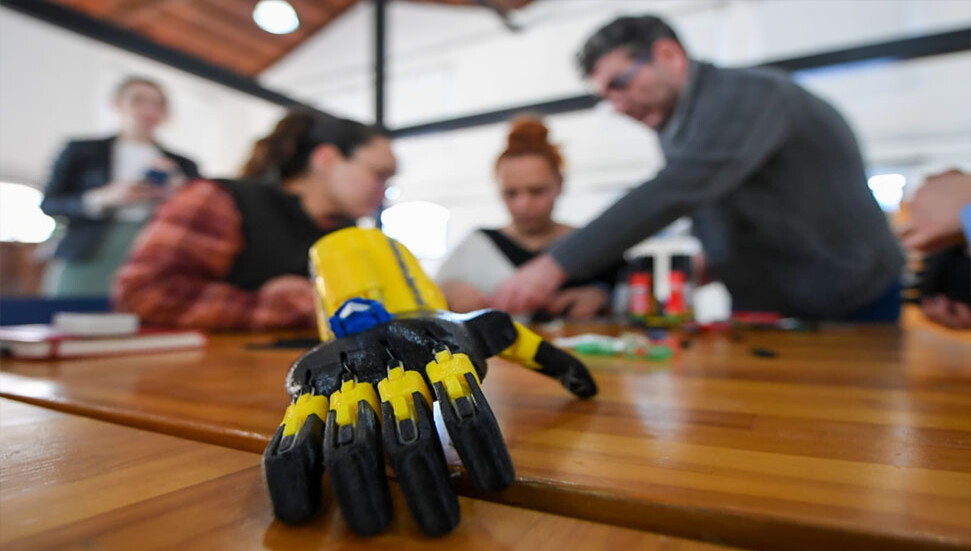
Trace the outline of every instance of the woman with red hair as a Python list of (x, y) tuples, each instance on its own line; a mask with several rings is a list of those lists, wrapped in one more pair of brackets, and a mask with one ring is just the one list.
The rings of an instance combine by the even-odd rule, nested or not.
[[(508, 145), (496, 161), (495, 172), (503, 201), (510, 215), (511, 222), (502, 228), (476, 230), (459, 243), (441, 267), (437, 278), (452, 310), (462, 312), (489, 307), (489, 297), (504, 279), (515, 272), (516, 268), (542, 253), (575, 229), (552, 219), (554, 206), (563, 188), (563, 159), (557, 146), (549, 142), (549, 131), (541, 120), (533, 117), (522, 117), (513, 121), (508, 137)], [(606, 311), (612, 286), (618, 270), (615, 266), (589, 280), (567, 282), (546, 309), (546, 314), (574, 319), (588, 318)]]

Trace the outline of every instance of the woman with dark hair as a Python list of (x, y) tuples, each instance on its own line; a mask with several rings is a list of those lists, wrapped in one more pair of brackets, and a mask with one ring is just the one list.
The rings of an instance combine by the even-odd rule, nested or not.
[(163, 149), (154, 139), (155, 130), (168, 117), (168, 101), (160, 85), (146, 78), (130, 77), (117, 86), (114, 96), (114, 106), (120, 118), (120, 129), (117, 135), (102, 139), (70, 141), (55, 161), (41, 207), (46, 214), (67, 218), (67, 229), (55, 252), (55, 258), (44, 277), (44, 293), (56, 296), (107, 296), (114, 274), (126, 257), (134, 239), (161, 200), (188, 180), (198, 177), (196, 165), (190, 160)]
[[(547, 128), (540, 119), (526, 116), (514, 120), (509, 133), (506, 148), (497, 159), (495, 169), (502, 199), (511, 217), (511, 223), (499, 229), (480, 229), (470, 234), (453, 250), (440, 269), (437, 278), (451, 308), (456, 311), (465, 312), (490, 307), (489, 297), (503, 280), (514, 273), (516, 268), (544, 252), (555, 243), (573, 231), (573, 227), (554, 221), (553, 214), (555, 203), (563, 188), (563, 159), (557, 146), (549, 142)], [(620, 266), (614, 265), (590, 279), (567, 282), (547, 308), (546, 314), (576, 319), (591, 317), (606, 310), (609, 303), (609, 296)], [(533, 319), (543, 319), (542, 313)]]
[(308, 276), (308, 248), (325, 234), (354, 224), (356, 219), (375, 213), (383, 199), (386, 181), (395, 173), (396, 163), (388, 139), (382, 130), (352, 121), (296, 111), (285, 116), (270, 134), (256, 143), (238, 181), (199, 180), (179, 191), (163, 206), (135, 244), (130, 260), (120, 271), (116, 284), (116, 306), (139, 315), (145, 323), (207, 329), (255, 329), (314, 326), (313, 292)]

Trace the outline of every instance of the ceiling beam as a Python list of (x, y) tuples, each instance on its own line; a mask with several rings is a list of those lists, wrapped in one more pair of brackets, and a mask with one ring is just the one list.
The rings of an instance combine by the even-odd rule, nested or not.
[(327, 116), (331, 116), (311, 105), (264, 87), (256, 80), (226, 68), (208, 62), (170, 47), (155, 42), (127, 29), (86, 15), (78, 11), (55, 4), (46, 0), (0, 0), (0, 5), (76, 33), (156, 61), (251, 96), (288, 108), (306, 110)]
[[(971, 50), (971, 27), (914, 37), (910, 37), (857, 46), (791, 58), (780, 59), (758, 64), (757, 67), (771, 67), (793, 72), (877, 61), (899, 61)], [(582, 94), (547, 101), (515, 106), (458, 117), (423, 123), (395, 129), (391, 134), (395, 137), (405, 137), (429, 134), (504, 122), (518, 114), (527, 113), (539, 115), (551, 115), (590, 109), (597, 105), (601, 99), (589, 94)]]

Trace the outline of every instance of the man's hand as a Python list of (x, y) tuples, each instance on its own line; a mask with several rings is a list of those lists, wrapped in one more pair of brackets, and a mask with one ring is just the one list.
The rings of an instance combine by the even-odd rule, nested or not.
[(503, 282), (492, 298), (492, 307), (515, 315), (531, 312), (549, 303), (555, 291), (568, 279), (567, 275), (549, 254), (544, 254), (521, 267), (518, 271)]
[(609, 296), (604, 290), (596, 286), (591, 285), (567, 289), (556, 294), (552, 301), (547, 308), (548, 313), (558, 316), (562, 316), (572, 320), (577, 320), (591, 318), (604, 309), (608, 302)]
[(930, 252), (960, 241), (962, 237), (960, 210), (971, 201), (971, 175), (953, 170), (945, 173), (929, 177), (925, 183), (916, 193), (908, 205), (910, 216), (909, 226), (900, 234), (903, 244), (908, 248), (924, 252)]

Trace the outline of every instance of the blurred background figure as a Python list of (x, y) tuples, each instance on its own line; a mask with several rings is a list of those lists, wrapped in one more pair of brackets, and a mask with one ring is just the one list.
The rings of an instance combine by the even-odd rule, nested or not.
[[(496, 229), (478, 229), (467, 236), (452, 252), (443, 264), (437, 276), (450, 307), (453, 311), (465, 312), (489, 307), (489, 298), (503, 280), (512, 275), (516, 268), (543, 253), (552, 245), (573, 231), (573, 227), (554, 221), (553, 214), (556, 200), (563, 190), (563, 160), (558, 147), (549, 141), (547, 128), (539, 118), (521, 117), (512, 122), (506, 147), (494, 164), (501, 197), (511, 218), (509, 225)], [(591, 278), (568, 281), (557, 293), (545, 310), (547, 314), (575, 319), (591, 317), (608, 309), (611, 289), (617, 278), (619, 266), (615, 263)]]
[[(401, 22), (385, 53), (401, 71), (381, 72), (370, 55), (346, 56), (375, 46), (373, 2), (347, 1), (339, 11), (317, 1), (295, 6), (297, 28), (284, 36), (265, 29), (241, 7), (211, 0), (109, 10), (100, 2), (0, 2), (0, 299), (38, 296), (42, 278), (55, 249), (70, 225), (72, 234), (104, 233), (83, 213), (53, 219), (39, 210), (53, 157), (71, 138), (107, 136), (120, 131), (112, 99), (117, 83), (136, 74), (164, 84), (171, 115), (155, 134), (156, 142), (188, 155), (206, 175), (236, 175), (252, 148), (294, 106), (391, 127), (400, 172), (389, 184), (380, 227), (411, 248), (429, 274), (436, 274), (452, 250), (471, 233), (513, 225), (506, 204), (497, 200), (496, 158), (505, 145), (511, 114), (541, 113), (569, 168), (555, 206), (554, 221), (582, 229), (628, 193), (650, 194), (624, 223), (660, 224), (656, 211), (677, 219), (649, 235), (631, 225), (571, 247), (583, 229), (561, 237), (549, 249), (554, 260), (586, 272), (581, 255), (598, 253), (619, 238), (633, 244), (624, 254), (650, 263), (658, 309), (665, 312), (676, 262), (705, 250), (692, 272), (699, 285), (711, 277), (727, 311), (774, 306), (749, 300), (754, 295), (800, 297), (799, 309), (783, 303), (788, 314), (820, 309), (826, 293), (808, 284), (827, 277), (826, 286), (844, 287), (850, 299), (827, 301), (848, 312), (890, 283), (895, 268), (872, 269), (873, 277), (857, 277), (877, 257), (891, 260), (891, 238), (880, 228), (879, 245), (852, 247), (878, 226), (870, 194), (890, 217), (929, 174), (956, 166), (968, 173), (971, 156), (971, 72), (971, 3), (948, 0), (898, 0), (894, 2), (653, 2), (648, 0), (526, 1), (505, 13), (518, 31), (496, 23), (495, 12), (472, 1), (388, 2), (388, 18)], [(834, 153), (844, 143), (799, 122), (785, 126), (804, 146), (780, 145), (745, 183), (712, 201), (697, 182), (724, 184), (720, 177), (752, 160), (733, 153), (773, 144), (768, 135), (779, 130), (776, 101), (750, 102), (749, 89), (717, 95), (708, 121), (696, 118), (711, 76), (773, 75), (784, 78), (796, 104), (816, 98), (836, 109), (856, 138), (863, 158), (784, 174), (794, 185), (777, 189), (768, 174), (804, 152)], [(603, 26), (623, 15), (636, 20), (651, 9), (674, 32), (644, 47), (650, 33), (640, 33), (630, 55), (603, 55), (615, 65), (578, 71), (572, 56)], [(128, 29), (141, 41), (180, 53), (167, 58), (148, 57), (112, 33), (96, 36), (77, 32), (95, 21)], [(645, 185), (650, 178), (668, 179), (692, 160), (697, 161), (661, 194)], [(682, 90), (674, 95), (678, 82), (679, 45), (688, 70)], [(808, 224), (800, 214), (822, 202), (822, 217)], [(630, 304), (622, 283), (613, 302), (617, 311)], [(155, 204), (154, 200), (108, 210), (116, 213)], [(837, 176), (851, 166), (856, 175), (849, 185)], [(748, 272), (755, 273), (752, 286), (735, 284)], [(51, 9), (72, 15), (51, 24)], [(549, 302), (561, 287), (550, 277)], [(645, 263), (633, 263), (632, 273), (648, 272)], [(651, 129), (671, 110), (660, 133)], [(868, 229), (847, 235), (863, 219)], [(688, 146), (709, 137), (708, 148)], [(221, 68), (245, 77), (227, 79)], [(45, 206), (54, 210), (54, 189)], [(681, 208), (700, 199), (702, 208)], [(198, 71), (200, 61), (217, 70)], [(115, 178), (105, 169), (102, 185)]]
[(188, 180), (198, 177), (196, 163), (163, 148), (155, 141), (155, 132), (168, 116), (168, 100), (161, 86), (152, 80), (131, 76), (118, 86), (113, 99), (120, 122), (119, 134), (100, 139), (70, 141), (56, 159), (40, 206), (47, 215), (66, 217), (67, 229), (55, 252), (55, 261), (49, 265), (44, 277), (43, 291), (52, 296), (107, 296), (116, 270), (125, 260), (135, 237), (151, 216), (158, 203)]
[(278, 122), (270, 134), (256, 142), (239, 180), (198, 180), (178, 192), (164, 205), (140, 237), (127, 264), (121, 269), (115, 286), (117, 308), (139, 315), (145, 323), (207, 329), (259, 329), (283, 327), (314, 327), (313, 292), (308, 273), (308, 249), (325, 234), (354, 224), (356, 219), (374, 214), (383, 200), (386, 182), (396, 172), (396, 162), (384, 131), (354, 121), (309, 113), (291, 112)]
[(968, 244), (971, 240), (971, 175), (953, 170), (927, 178), (907, 206), (909, 221), (901, 235), (902, 242), (911, 250), (926, 254), (923, 260), (924, 268), (920, 275), (921, 309), (928, 318), (945, 326), (957, 329), (971, 329), (971, 259), (968, 254)]
[(729, 289), (735, 309), (766, 311), (813, 319), (897, 322), (901, 301), (900, 279), (903, 262), (900, 248), (868, 186), (863, 160), (854, 134), (840, 113), (825, 101), (792, 82), (784, 73), (759, 69), (723, 68), (690, 58), (672, 28), (660, 18), (648, 15), (618, 18), (595, 32), (578, 53), (579, 66), (600, 96), (610, 102), (617, 111), (657, 132), (667, 163), (653, 179), (639, 185), (587, 225), (523, 267), (501, 285), (494, 297), (493, 306), (516, 313), (550, 303), (560, 282), (601, 269), (628, 248), (649, 237), (682, 216), (691, 216), (693, 233), (702, 243), (705, 271)]

